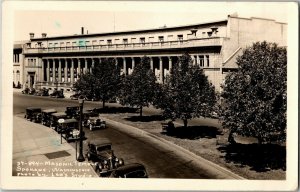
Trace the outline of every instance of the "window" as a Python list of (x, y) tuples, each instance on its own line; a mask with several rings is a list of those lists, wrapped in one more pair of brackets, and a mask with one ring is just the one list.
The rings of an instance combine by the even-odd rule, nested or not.
[(147, 42), (154, 42), (154, 37), (149, 37), (149, 41)]
[(82, 40), (81, 39), (78, 43), (79, 46), (85, 46), (84, 43), (86, 43)]
[(111, 39), (107, 40), (108, 47), (109, 46), (113, 45), (112, 44), (112, 40)]
[(114, 44), (119, 44), (120, 43), (120, 39), (115, 39), (114, 42)]
[(131, 38), (131, 43), (136, 43), (136, 38)]
[(182, 42), (183, 40), (183, 35), (181, 34), (179, 35), (178, 36), (178, 41)]
[(143, 45), (145, 45), (145, 37), (141, 37), (140, 39), (140, 43)]
[(204, 57), (205, 56), (201, 55), (199, 57), (200, 66), (203, 67), (204, 67)]
[(128, 39), (126, 38), (124, 39), (123, 40), (123, 44), (125, 44), (125, 46), (128, 45)]
[(70, 47), (70, 42), (66, 42), (66, 47)]
[(76, 46), (76, 42), (72, 42), (72, 46), (75, 47)]
[(65, 46), (64, 42), (61, 42), (60, 45), (60, 47), (64, 47)]
[(164, 40), (164, 36), (159, 36), (159, 42), (163, 42)]

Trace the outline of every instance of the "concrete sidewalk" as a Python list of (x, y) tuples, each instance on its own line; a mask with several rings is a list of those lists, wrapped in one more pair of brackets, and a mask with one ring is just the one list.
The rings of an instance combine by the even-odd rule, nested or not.
[(13, 133), (13, 176), (35, 176), (58, 177), (99, 177), (88, 162), (83, 162), (81, 163), (76, 161), (75, 149), (63, 139), (61, 144), (61, 137), (53, 130), (40, 124), (30, 122), (20, 116), (14, 116)]

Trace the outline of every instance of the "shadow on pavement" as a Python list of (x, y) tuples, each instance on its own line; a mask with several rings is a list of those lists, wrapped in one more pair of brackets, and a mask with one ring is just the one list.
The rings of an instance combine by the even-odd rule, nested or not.
[(232, 162), (236, 164), (240, 164), (240, 166), (250, 166), (252, 170), (259, 172), (265, 172), (274, 169), (279, 169), (286, 170), (286, 146), (281, 146), (277, 144), (245, 144), (235, 143), (237, 144), (226, 145), (219, 147), (218, 150), (226, 154), (221, 158), (225, 158), (226, 162)]
[(166, 119), (161, 115), (151, 115), (149, 116), (130, 116), (126, 118), (125, 119), (129, 121), (136, 122), (145, 122), (158, 121), (162, 121)]
[(216, 138), (217, 135), (221, 135), (222, 133), (218, 128), (209, 126), (190, 126), (186, 127), (180, 126), (182, 127), (177, 127), (171, 132), (164, 133), (164, 132), (161, 134), (167, 134), (165, 135), (176, 137), (176, 138), (187, 139), (193, 140), (201, 138), (206, 138), (210, 139), (212, 138)]
[(102, 113), (114, 114), (119, 113), (137, 113), (138, 108), (137, 110), (137, 108), (125, 107), (107, 107), (103, 108), (98, 108), (94, 109), (95, 112)]

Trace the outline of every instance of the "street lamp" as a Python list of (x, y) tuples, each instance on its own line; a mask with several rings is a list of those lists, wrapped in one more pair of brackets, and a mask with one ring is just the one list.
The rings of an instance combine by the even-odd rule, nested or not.
[(84, 101), (83, 99), (79, 99), (80, 116), (79, 121), (79, 135), (80, 139), (79, 148), (79, 157), (78, 155), (77, 161), (81, 162), (85, 161), (85, 159), (83, 155), (83, 139), (82, 135), (83, 137), (82, 124), (82, 113)]

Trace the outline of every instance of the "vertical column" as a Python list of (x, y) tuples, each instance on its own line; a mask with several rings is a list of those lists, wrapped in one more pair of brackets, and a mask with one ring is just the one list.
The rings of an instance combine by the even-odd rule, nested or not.
[(46, 59), (47, 69), (47, 81), (49, 84), (50, 80), (50, 61), (49, 63), (48, 59)]
[(58, 82), (62, 82), (62, 78), (61, 69), (61, 59), (58, 59), (59, 64), (58, 69)]
[(95, 63), (95, 61), (93, 57), (92, 59), (92, 64), (90, 68), (90, 74), (92, 74), (92, 71), (94, 67)]
[(123, 57), (123, 73), (126, 77), (127, 74), (125, 73), (127, 72), (126, 67), (126, 59), (127, 58)]
[(200, 59), (199, 55), (196, 55), (197, 65), (200, 65)]
[(45, 65), (44, 67), (45, 64), (43, 59), (40, 59), (42, 67), (42, 77), (41, 82), (44, 82), (45, 80), (45, 72), (44, 74)]
[(84, 74), (87, 73), (88, 69), (88, 59), (86, 58), (84, 59), (85, 63), (83, 74), (84, 72)]
[(74, 80), (74, 60), (75, 59), (71, 58), (71, 70), (70, 68), (71, 76), (71, 83), (73, 86)]
[(168, 57), (169, 61), (169, 73), (171, 71), (172, 67), (172, 58), (170, 57)]
[(64, 59), (65, 63), (64, 76), (64, 82), (67, 83), (68, 81), (68, 60), (66, 59)]
[(159, 57), (159, 62), (160, 66), (159, 64), (160, 70), (160, 82), (163, 83), (163, 62), (162, 57)]
[(80, 58), (78, 58), (78, 62), (77, 73), (77, 78), (78, 80), (78, 75), (82, 74), (81, 73), (81, 62)]
[(135, 66), (135, 61), (133, 56), (132, 58), (132, 72), (134, 70)]
[(150, 68), (153, 72), (153, 57), (150, 57)]
[(53, 61), (53, 68), (52, 72), (53, 76), (52, 82), (55, 82), (56, 80), (55, 67), (55, 59), (51, 60)]
[(202, 67), (207, 67), (207, 62), (206, 55), (203, 55), (204, 62), (204, 66)]

